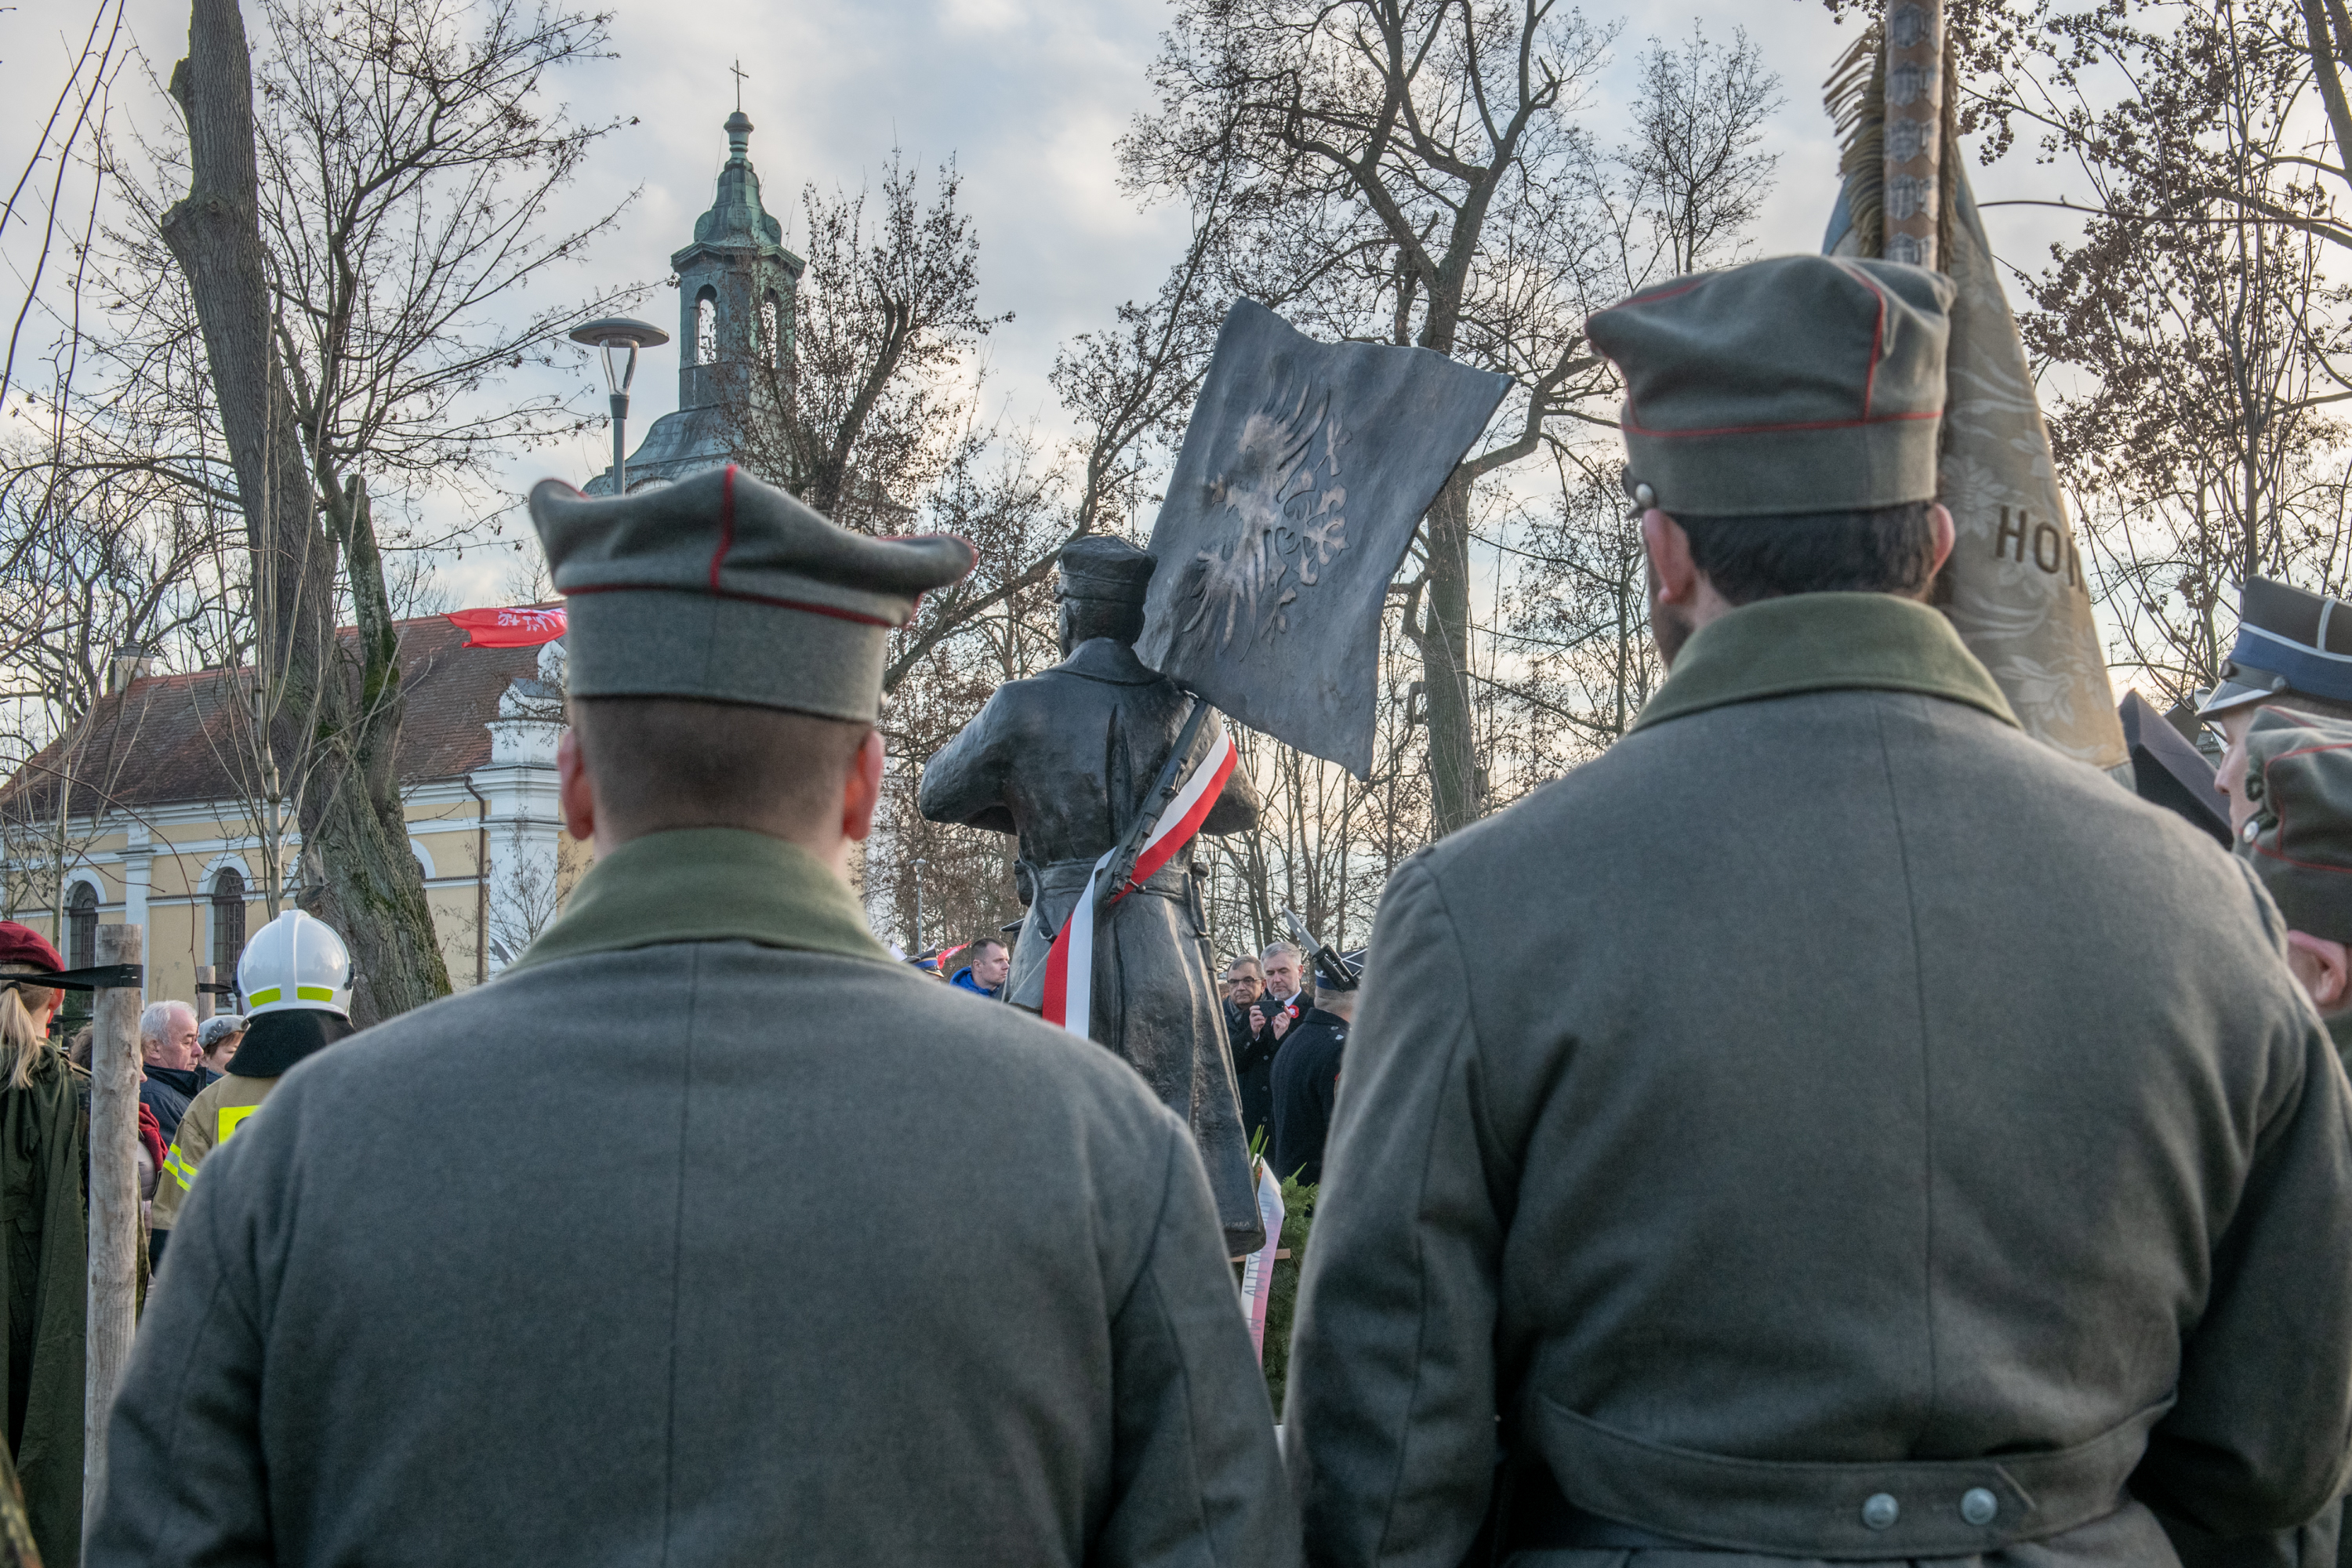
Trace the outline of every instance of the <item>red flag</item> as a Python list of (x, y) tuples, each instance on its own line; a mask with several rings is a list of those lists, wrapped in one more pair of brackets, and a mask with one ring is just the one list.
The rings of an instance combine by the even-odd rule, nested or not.
[(469, 634), (465, 647), (522, 647), (541, 646), (564, 635), (567, 626), (565, 611), (561, 607), (545, 608), (501, 608), (464, 610), (447, 614), (446, 618)]

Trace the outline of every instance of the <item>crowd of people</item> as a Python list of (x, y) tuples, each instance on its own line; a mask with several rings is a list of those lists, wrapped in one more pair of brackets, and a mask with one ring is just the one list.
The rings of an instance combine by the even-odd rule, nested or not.
[[(2223, 731), (2231, 847), (2031, 737), (1929, 595), (1958, 534), (1935, 489), (1950, 284), (1904, 265), (1794, 257), (1652, 289), (1592, 319), (1591, 337), (1626, 379), (1627, 477), (1667, 679), (1603, 756), (1407, 860), (1382, 897), (1363, 972), (1279, 942), (1223, 969), (1223, 1062), (1172, 1055), (1177, 1025), (1128, 1030), (1142, 1062), (1007, 1003), (1039, 957), (982, 939), (916, 979), (868, 931), (846, 868), (881, 800), (880, 677), (888, 633), (972, 563), (960, 541), (856, 537), (735, 470), (602, 501), (542, 484), (530, 508), (572, 622), (561, 808), (596, 858), (551, 925), (496, 982), (348, 1037), (349, 960), (331, 932), (291, 912), (256, 938), (238, 973), (250, 1028), (212, 1081), (192, 1012), (162, 1003), (142, 1022), (149, 1112), (173, 1117), (154, 1224), (172, 1242), (111, 1416), (88, 1562), (796, 1561), (829, 1564), (1472, 1564), (2157, 1568), (2337, 1563), (2352, 1442), (2352, 605), (2258, 582), (2205, 718)], [(1268, 1406), (1203, 1150), (1238, 1115), (1279, 1173), (1319, 1184), (1281, 1411)], [(0, 927), (0, 1026), (16, 1126), (71, 1122), (73, 1074), (44, 1042), (58, 958), (34, 932)], [(20, 1367), (13, 1264), (9, 1437), (37, 1524), (70, 1473), (18, 1417), (62, 1405), (54, 1362)], [(79, 1224), (66, 1165), (12, 1249)], [(33, 1186), (22, 1140), (0, 1147), (9, 1200)]]
[(1276, 942), (1254, 958), (1245, 955), (1230, 962), (1222, 975), (1229, 1049), (1244, 1127), (1279, 1176), (1311, 1185), (1319, 1184), (1347, 1032), (1360, 979), (1342, 960), (1317, 966), (1293, 942)]

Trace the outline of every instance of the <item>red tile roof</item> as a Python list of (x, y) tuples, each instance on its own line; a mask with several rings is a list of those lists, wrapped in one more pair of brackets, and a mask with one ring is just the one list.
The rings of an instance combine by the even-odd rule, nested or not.
[[(95, 790), (111, 805), (132, 807), (258, 795), (247, 781), (255, 771), (241, 715), (252, 671), (215, 670), (137, 679), (125, 690), (103, 698), (78, 730), (47, 747), (0, 789), (0, 814), (45, 820), (56, 810), (55, 784), (70, 745), (76, 816), (89, 809), (86, 792)], [(461, 776), (488, 763), (491, 739), (484, 724), (497, 717), (499, 700), (513, 680), (535, 675), (539, 649), (463, 647), (466, 633), (438, 615), (398, 623), (404, 721), (394, 755), (403, 785)], [(355, 646), (355, 633), (347, 627), (341, 634), (347, 647)]]

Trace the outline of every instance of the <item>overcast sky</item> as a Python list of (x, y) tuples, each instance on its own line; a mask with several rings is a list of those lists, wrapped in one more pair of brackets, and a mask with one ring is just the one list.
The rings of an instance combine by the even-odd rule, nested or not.
[[(1139, 210), (1118, 187), (1116, 138), (1152, 101), (1145, 73), (1171, 13), (1164, 0), (618, 0), (613, 25), (616, 59), (574, 69), (554, 86), (584, 116), (610, 113), (638, 121), (604, 142), (567, 207), (576, 215), (635, 186), (643, 192), (624, 226), (599, 241), (562, 290), (667, 278), (667, 259), (710, 199), (741, 60), (743, 107), (757, 126), (751, 147), (769, 206), (798, 238), (798, 194), (804, 182), (854, 186), (875, 176), (896, 146), (925, 167), (955, 157), (981, 241), (983, 309), (1015, 316), (989, 340), (992, 383), (1015, 416), (1059, 425), (1046, 374), (1058, 343), (1108, 321), (1118, 301), (1150, 295), (1185, 241), (1181, 210)], [(1652, 8), (1593, 0), (1587, 16), (1619, 30), (1615, 64), (1603, 74), (1587, 121), (1604, 145), (1618, 139), (1636, 56), (1649, 37), (1685, 37), (1695, 20), (1717, 39), (1747, 26), (1782, 88), (1766, 146), (1780, 157), (1777, 185), (1758, 237), (1764, 253), (1816, 249), (1835, 190), (1835, 154), (1818, 86), (1853, 33), (1832, 25), (1819, 0), (1727, 0)], [(19, 167), (35, 129), (30, 104), (47, 109), (87, 20), (86, 0), (36, 0), (0, 16), (0, 88), (14, 109), (0, 132), (1, 167)], [(131, 31), (158, 79), (186, 49), (186, 0), (131, 0)], [(517, 455), (509, 471), (517, 493), (548, 473), (582, 482), (606, 462), (601, 432), (562, 449)], [(631, 437), (675, 402), (675, 346), (651, 353), (640, 374)], [(503, 575), (477, 552), (443, 573), (443, 586), (461, 603), (495, 601)], [(2034, 208), (1989, 212), (1996, 248), (2017, 258), (2040, 247)], [(150, 128), (170, 133), (177, 123), (136, 69), (121, 78), (117, 102)], [(1976, 179), (1982, 200), (2040, 182), (2020, 158)], [(637, 313), (674, 325), (675, 295), (656, 286)], [(595, 373), (583, 356), (573, 385), (587, 387)], [(19, 234), (0, 248), (20, 268)]]

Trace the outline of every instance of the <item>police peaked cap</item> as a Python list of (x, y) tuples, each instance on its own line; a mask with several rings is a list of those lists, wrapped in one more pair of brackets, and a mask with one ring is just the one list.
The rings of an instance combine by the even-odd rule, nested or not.
[(971, 545), (950, 535), (875, 539), (840, 528), (798, 500), (730, 466), (615, 498), (590, 498), (561, 480), (541, 481), (530, 494), (530, 511), (546, 552), (554, 586), (568, 600), (567, 689), (574, 697), (672, 697), (761, 706), (869, 724), (877, 718), (888, 635), (910, 620), (922, 593), (959, 581), (977, 561)]
[(1924, 268), (1876, 260), (1794, 255), (1677, 279), (1632, 296), (1588, 319), (1587, 336), (1625, 380), (1621, 425), (1628, 456), (1625, 489), (1639, 505), (1690, 517), (1767, 516), (1881, 509), (1936, 497), (1953, 284)]
[(2242, 593), (2238, 633), (2219, 682), (2200, 710), (2200, 717), (2211, 717), (2272, 698), (2297, 694), (2352, 704), (2352, 605), (2267, 578), (2249, 577)]

